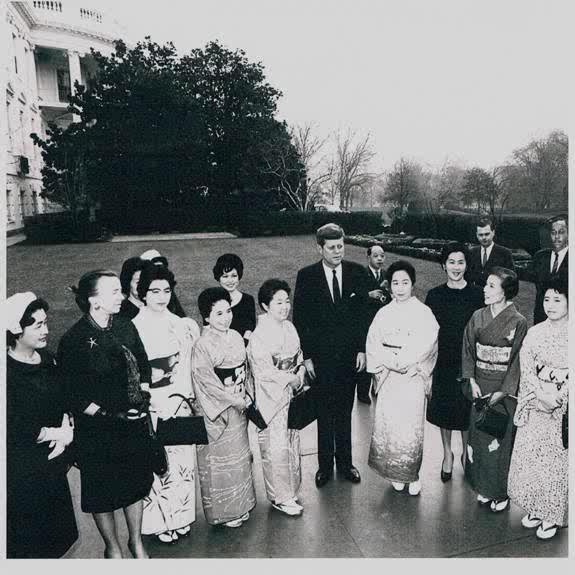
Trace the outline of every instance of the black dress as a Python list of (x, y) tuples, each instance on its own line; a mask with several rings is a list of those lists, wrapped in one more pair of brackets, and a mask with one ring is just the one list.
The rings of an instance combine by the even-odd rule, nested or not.
[(468, 430), (471, 403), (464, 397), (461, 388), (461, 383), (456, 380), (461, 374), (462, 341), (465, 328), (474, 311), (484, 306), (482, 289), (468, 284), (464, 289), (453, 289), (444, 284), (429, 290), (425, 302), (432, 310), (440, 327), (438, 338), (438, 356), (433, 375), (432, 395), (427, 407), (427, 421), (444, 429)]
[[(256, 324), (256, 315), (254, 298), (250, 295), (242, 292), (242, 297), (236, 305), (232, 307), (233, 319), (230, 328), (236, 330), (243, 338), (246, 331), (254, 331)], [(244, 341), (247, 346), (247, 340)]]
[(37, 445), (36, 440), (42, 427), (60, 427), (65, 410), (62, 391), (56, 376), (54, 357), (48, 351), (40, 350), (41, 363), (34, 365), (20, 362), (7, 355), (6, 418), (7, 446), (7, 558), (55, 558), (63, 556), (77, 539), (78, 535), (70, 491), (66, 475), (70, 464), (70, 447), (58, 457), (48, 461), (50, 450), (48, 441)]
[(153, 474), (148, 457), (150, 447), (144, 418), (132, 421), (89, 416), (82, 413), (93, 402), (110, 413), (125, 412), (133, 406), (137, 399), (139, 382), (151, 382), (151, 372), (143, 345), (134, 324), (120, 317), (111, 317), (107, 328), (101, 328), (87, 314), (75, 324), (61, 339), (58, 354), (58, 360), (75, 419), (75, 430), (76, 460), (80, 468), (81, 482), (81, 507), (84, 512), (97, 513), (109, 512), (132, 504), (147, 496), (153, 481)]

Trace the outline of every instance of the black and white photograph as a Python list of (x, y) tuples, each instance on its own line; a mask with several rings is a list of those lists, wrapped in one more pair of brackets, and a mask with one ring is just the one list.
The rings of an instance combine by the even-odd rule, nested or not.
[[(0, 315), (6, 352), (0, 361), (1, 494), (0, 557), (16, 568), (18, 559), (234, 559), (233, 568), (250, 570), (244, 559), (569, 559), (569, 117), (572, 25), (568, 0), (378, 0), (165, 0), (0, 0), (2, 84), (0, 171)], [(443, 562), (434, 567), (465, 569), (476, 562)]]

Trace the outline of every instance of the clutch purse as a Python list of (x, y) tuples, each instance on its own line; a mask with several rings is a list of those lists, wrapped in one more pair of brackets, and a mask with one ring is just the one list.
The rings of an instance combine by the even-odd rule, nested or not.
[[(158, 439), (162, 445), (187, 445), (198, 444), (203, 445), (208, 444), (208, 437), (203, 416), (197, 416), (192, 415), (188, 416), (175, 417), (167, 420), (158, 419), (156, 434)], [(192, 414), (193, 409), (191, 400), (181, 394), (176, 393), (169, 395), (169, 398), (178, 397), (182, 398), (182, 403), (187, 403)]]
[(156, 433), (154, 430), (150, 413), (148, 412), (146, 418), (150, 446), (149, 453), (150, 462), (152, 471), (157, 475), (160, 476), (164, 475), (168, 470), (168, 464), (167, 455), (164, 447), (158, 438)]
[(565, 413), (563, 414), (562, 419), (562, 443), (564, 448), (568, 450), (568, 406), (567, 409)]
[(316, 393), (313, 387), (304, 387), (303, 390), (292, 398), (289, 406), (288, 417), (288, 428), (293, 429), (301, 430), (311, 423), (316, 420), (318, 416), (317, 401)]
[(255, 398), (252, 398), (246, 388), (246, 393), (252, 402), (246, 409), (245, 413), (247, 418), (253, 423), (254, 423), (259, 430), (263, 430), (267, 428), (267, 424), (264, 419), (257, 407), (255, 402)]
[[(476, 415), (475, 428), (500, 440), (504, 438), (508, 428), (510, 417), (507, 407), (503, 401), (499, 404), (494, 406), (489, 406), (489, 398), (479, 398), (475, 400)], [(503, 408), (503, 412), (501, 409), (497, 409), (500, 404)]]

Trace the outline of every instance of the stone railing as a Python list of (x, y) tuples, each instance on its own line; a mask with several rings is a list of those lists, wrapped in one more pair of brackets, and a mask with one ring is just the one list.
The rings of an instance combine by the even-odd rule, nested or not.
[(80, 8), (80, 18), (84, 20), (88, 20), (93, 21), (98, 23), (102, 23), (102, 14), (94, 10), (87, 9), (83, 8)]
[(62, 12), (62, 2), (57, 1), (45, 0), (33, 0), (33, 7), (38, 10), (45, 10), (55, 12)]

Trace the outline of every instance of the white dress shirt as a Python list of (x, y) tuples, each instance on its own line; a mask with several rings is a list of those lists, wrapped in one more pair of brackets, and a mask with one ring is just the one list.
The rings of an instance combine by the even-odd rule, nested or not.
[(327, 282), (329, 287), (330, 293), (332, 297), (332, 301), (334, 301), (333, 286), (333, 270), (335, 269), (338, 282), (340, 290), (340, 295), (341, 297), (343, 288), (342, 281), (342, 264), (339, 265), (335, 268), (328, 267), (323, 261), (322, 264)]
[(382, 275), (382, 280), (383, 278), (383, 270), (377, 270), (372, 267), (369, 264), (368, 267), (374, 277), (375, 280), (378, 281), (378, 275), (381, 271)]
[(557, 269), (559, 269), (566, 255), (568, 250), (568, 246), (557, 252), (552, 251), (551, 257), (550, 260), (550, 266), (549, 271), (552, 272), (555, 260), (555, 257), (559, 257)]

